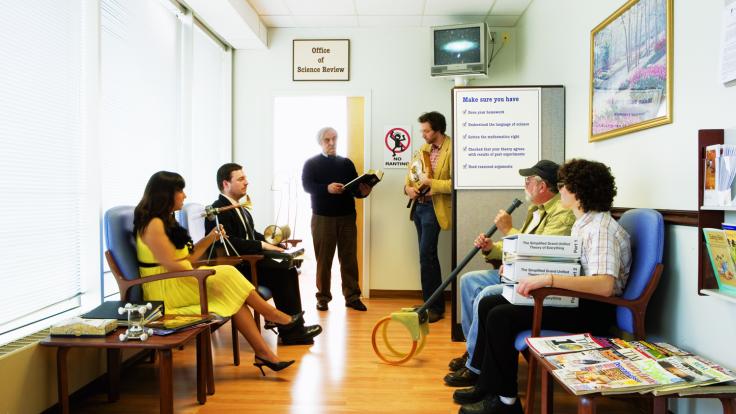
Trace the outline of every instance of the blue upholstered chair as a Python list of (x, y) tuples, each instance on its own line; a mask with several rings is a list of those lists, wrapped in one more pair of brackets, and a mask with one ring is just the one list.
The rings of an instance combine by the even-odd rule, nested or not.
[[(556, 288), (545, 288), (532, 291), (535, 305), (532, 329), (519, 333), (515, 343), (516, 349), (524, 353), (528, 352), (525, 338), (564, 335), (571, 332), (548, 330), (541, 330), (543, 309), (542, 302), (547, 295), (556, 295), (576, 297), (608, 303), (616, 305), (616, 321), (619, 329), (632, 335), (637, 339), (645, 339), (645, 318), (647, 305), (659, 282), (663, 270), (664, 224), (663, 217), (658, 211), (650, 209), (633, 209), (625, 212), (618, 221), (630, 236), (632, 251), (632, 261), (629, 278), (623, 294), (618, 297), (608, 297)], [(535, 394), (534, 383), (536, 364), (535, 358), (526, 358), (529, 362), (529, 369), (525, 412), (532, 414)], [(542, 398), (552, 398), (548, 395)]]

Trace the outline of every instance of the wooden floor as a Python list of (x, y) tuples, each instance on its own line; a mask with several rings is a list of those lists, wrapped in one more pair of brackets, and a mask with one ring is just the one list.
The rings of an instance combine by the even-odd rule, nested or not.
[[(339, 286), (339, 277), (333, 283), (334, 298), (328, 312), (317, 312), (315, 307), (313, 278), (305, 275), (313, 272), (305, 271), (302, 277), (302, 295), (307, 323), (321, 323), (324, 330), (312, 346), (295, 346), (277, 347), (280, 358), (298, 360), (293, 366), (278, 373), (268, 371), (265, 377), (252, 365), (253, 355), (247, 343), (240, 337), (242, 366), (233, 367), (228, 326), (221, 329), (215, 335), (215, 366), (216, 394), (208, 397), (206, 405), (199, 405), (196, 401), (194, 345), (174, 353), (174, 381), (175, 412), (180, 413), (224, 413), (233, 412), (314, 414), (329, 413), (456, 413), (460, 407), (452, 402), (453, 389), (444, 385), (442, 379), (447, 372), (448, 361), (464, 352), (464, 343), (450, 341), (450, 318), (431, 325), (426, 347), (418, 356), (402, 366), (393, 366), (382, 363), (373, 353), (370, 339), (372, 327), (377, 320), (405, 306), (417, 305), (417, 300), (383, 299), (365, 300), (369, 312), (359, 312), (345, 308)], [(80, 401), (72, 401), (72, 412), (91, 413), (145, 413), (158, 411), (158, 388), (156, 364), (141, 363), (123, 371), (120, 401), (108, 403), (103, 389)], [(575, 400), (558, 390), (555, 395), (555, 413), (576, 413)], [(598, 412), (615, 414), (636, 412), (637, 408), (625, 401), (609, 401)], [(526, 366), (523, 362), (520, 367), (520, 390), (524, 390)], [(275, 346), (276, 336), (267, 331), (264, 335), (271, 346)], [(392, 339), (404, 332), (390, 330)], [(398, 340), (397, 347), (407, 345)]]

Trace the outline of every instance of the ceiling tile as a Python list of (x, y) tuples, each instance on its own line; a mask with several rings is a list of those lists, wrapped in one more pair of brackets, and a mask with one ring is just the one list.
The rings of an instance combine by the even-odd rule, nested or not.
[(444, 15), (481, 15), (485, 17), (491, 9), (495, 0), (455, 0), (451, 1), (445, 0), (426, 0), (426, 5), (424, 11), (424, 15), (435, 15), (439, 16)]
[(287, 6), (292, 14), (296, 16), (342, 16), (355, 15), (356, 12), (353, 1), (349, 0), (285, 0)]
[(416, 27), (421, 26), (422, 17), (418, 15), (410, 16), (398, 16), (394, 15), (390, 16), (372, 16), (358, 16), (358, 22), (360, 27), (389, 27), (393, 28)]
[(261, 19), (266, 26), (274, 28), (297, 27), (293, 16), (289, 15), (262, 15)]
[(323, 15), (315, 16), (294, 16), (295, 27), (310, 27), (319, 28), (342, 27), (355, 27), (358, 25), (357, 16), (327, 16)]
[(532, 0), (496, 0), (491, 12), (492, 15), (499, 15), (503, 16), (520, 15), (524, 12)]
[(376, 16), (385, 15), (414, 15), (418, 16), (423, 14), (425, 0), (354, 0), (358, 15), (372, 15)]
[(256, 10), (259, 15), (286, 15), (290, 14), (290, 12), (286, 5), (285, 0), (247, 0), (255, 11)]
[(476, 23), (484, 21), (486, 17), (485, 15), (480, 16), (480, 15), (471, 16), (471, 15), (464, 16), (432, 15), (426, 15), (422, 17), (421, 26), (439, 26), (459, 24), (472, 23)]
[(490, 15), (486, 20), (488, 26), (493, 27), (514, 27), (520, 16), (516, 15), (512, 16), (504, 16)]

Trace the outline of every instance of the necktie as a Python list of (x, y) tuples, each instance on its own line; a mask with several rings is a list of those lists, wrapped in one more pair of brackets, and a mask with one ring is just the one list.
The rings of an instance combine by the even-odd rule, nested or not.
[(255, 235), (253, 229), (253, 224), (252, 219), (250, 215), (245, 208), (241, 207), (240, 206), (241, 213), (243, 217), (246, 230), (247, 234), (247, 239), (251, 240), (255, 240)]

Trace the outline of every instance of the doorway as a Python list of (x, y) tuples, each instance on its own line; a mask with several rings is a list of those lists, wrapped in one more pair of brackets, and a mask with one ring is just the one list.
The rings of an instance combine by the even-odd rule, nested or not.
[[(311, 219), (311, 206), (309, 194), (304, 191), (301, 181), (302, 168), (306, 160), (321, 152), (316, 135), (319, 129), (326, 126), (332, 126), (338, 133), (337, 154), (352, 159), (359, 174), (363, 172), (365, 161), (365, 99), (361, 97), (352, 97), (341, 95), (320, 95), (318, 96), (278, 96), (274, 98), (273, 115), (273, 138), (274, 152), (272, 193), (275, 212), (275, 222), (280, 225), (288, 224), (292, 230), (292, 238), (301, 239), (305, 252), (302, 281), (303, 297), (314, 297), (314, 289), (315, 261), (310, 227)], [(363, 257), (363, 248), (366, 238), (363, 200), (356, 200), (358, 234), (358, 248), (359, 282), (365, 297), (368, 292), (363, 276), (366, 272)], [(334, 257), (332, 269), (332, 286), (333, 296), (336, 300), (341, 293), (338, 259)]]

